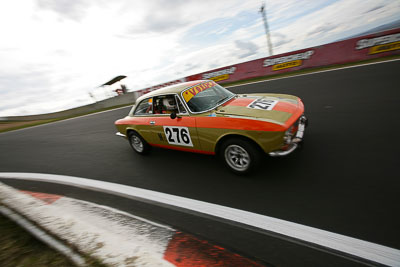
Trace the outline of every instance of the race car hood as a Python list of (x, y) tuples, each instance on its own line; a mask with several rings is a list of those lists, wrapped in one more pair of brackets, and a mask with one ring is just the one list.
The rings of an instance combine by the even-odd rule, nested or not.
[(304, 110), (303, 104), (299, 98), (295, 96), (282, 94), (248, 94), (246, 95), (239, 95), (227, 102), (217, 108), (215, 112), (217, 115), (231, 117), (239, 117), (257, 119), (283, 125), (295, 120), (303, 114)]

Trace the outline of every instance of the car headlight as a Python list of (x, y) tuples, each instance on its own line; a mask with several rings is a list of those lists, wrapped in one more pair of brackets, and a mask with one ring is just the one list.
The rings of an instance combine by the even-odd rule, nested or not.
[(284, 137), (283, 137), (285, 144), (290, 144), (292, 139), (294, 126), (292, 125), (285, 133)]

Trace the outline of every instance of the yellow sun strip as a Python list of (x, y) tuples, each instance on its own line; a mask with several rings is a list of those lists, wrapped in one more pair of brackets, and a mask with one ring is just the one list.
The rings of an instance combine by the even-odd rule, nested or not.
[(208, 82), (204, 82), (189, 88), (182, 92), (182, 95), (186, 102), (189, 102), (194, 96), (203, 91), (207, 89), (217, 85), (215, 82), (211, 81), (206, 81)]

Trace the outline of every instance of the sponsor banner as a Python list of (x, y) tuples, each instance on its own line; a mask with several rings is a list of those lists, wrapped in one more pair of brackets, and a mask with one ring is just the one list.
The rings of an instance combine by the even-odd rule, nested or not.
[(205, 72), (192, 75), (184, 78), (161, 84), (137, 91), (139, 96), (157, 89), (170, 85), (187, 81), (200, 80), (212, 80), (221, 84), (254, 78), (283, 73), (304, 69), (354, 62), (400, 54), (400, 28), (372, 34), (364, 36), (336, 42), (316, 47), (291, 52), (241, 63), (212, 70)]
[(202, 74), (202, 79), (207, 80), (219, 81), (228, 80), (231, 74), (232, 75), (235, 73), (236, 67), (233, 66), (233, 67), (228, 68), (212, 72)]
[(275, 71), (294, 67), (301, 66), (304, 59), (305, 60), (309, 60), (314, 53), (314, 52), (315, 51), (312, 50), (301, 53), (294, 54), (292, 55), (275, 58), (269, 58), (265, 60), (263, 66), (266, 67), (272, 66), (272, 70)]
[(360, 50), (362, 49), (369, 48), (369, 54), (374, 54), (386, 52), (395, 50), (400, 49), (400, 33), (396, 33), (394, 34), (390, 34), (382, 36), (370, 38), (364, 38), (358, 41), (357, 42), (356, 46), (356, 50)]
[(210, 79), (222, 84), (225, 83), (260, 77), (310, 68), (361, 61), (371, 59), (393, 55), (400, 54), (400, 28), (372, 34), (315, 47), (282, 54), (241, 63), (216, 69), (186, 77), (187, 81), (206, 79)]
[(370, 48), (369, 53), (370, 54), (374, 54), (386, 52), (400, 49), (400, 41), (398, 42), (388, 44), (375, 46)]
[(222, 75), (210, 78), (210, 80), (212, 80), (216, 82), (225, 80), (229, 79), (229, 74), (225, 74), (223, 75)]
[(272, 67), (272, 70), (275, 71), (284, 69), (289, 68), (300, 66), (302, 65), (302, 60), (297, 60), (288, 62), (285, 63), (277, 64)]

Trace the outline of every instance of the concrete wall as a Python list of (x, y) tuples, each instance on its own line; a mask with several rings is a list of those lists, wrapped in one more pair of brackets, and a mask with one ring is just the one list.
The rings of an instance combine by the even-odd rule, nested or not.
[(101, 109), (108, 108), (120, 105), (134, 104), (137, 97), (137, 92), (131, 92), (126, 94), (103, 100), (92, 104), (58, 112), (51, 113), (45, 114), (34, 115), (22, 116), (13, 116), (0, 118), (0, 120), (5, 121), (24, 121), (39, 120), (43, 120), (59, 118), (65, 117), (74, 116), (87, 113), (100, 110)]

